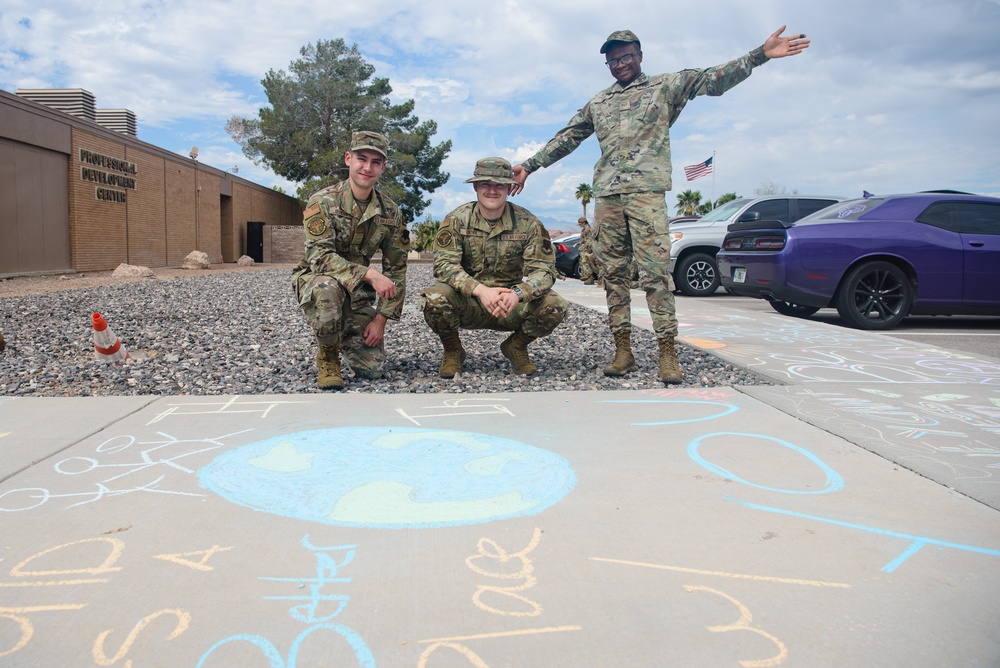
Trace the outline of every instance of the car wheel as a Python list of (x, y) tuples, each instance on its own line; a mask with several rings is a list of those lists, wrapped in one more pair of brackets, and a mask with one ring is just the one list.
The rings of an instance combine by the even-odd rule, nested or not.
[(804, 318), (814, 314), (820, 309), (817, 307), (805, 306), (794, 304), (784, 301), (772, 300), (768, 300), (771, 307), (777, 312), (783, 315)]
[(862, 329), (875, 330), (889, 329), (899, 324), (907, 316), (913, 297), (913, 286), (903, 271), (895, 265), (884, 261), (875, 261), (860, 265), (851, 271), (842, 282), (838, 293), (836, 305), (841, 318), (850, 326)]
[(708, 296), (716, 292), (720, 284), (719, 273), (715, 258), (710, 255), (702, 253), (696, 253), (685, 257), (679, 264), (675, 273), (675, 282), (679, 290), (685, 295), (699, 297)]
[(580, 262), (579, 257), (573, 264), (571, 270), (570, 277), (578, 279), (581, 277), (580, 270)]

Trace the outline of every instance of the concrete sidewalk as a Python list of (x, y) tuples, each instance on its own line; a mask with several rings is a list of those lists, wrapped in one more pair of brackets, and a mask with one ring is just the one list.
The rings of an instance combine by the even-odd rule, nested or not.
[[(1000, 362), (772, 314), (724, 308), (702, 299), (682, 301), (683, 340), (786, 383), (782, 386), (628, 392), (514, 393), (495, 395), (357, 395), (0, 399), (0, 666), (81, 665), (262, 666), (835, 666), (1000, 665), (1000, 489)], [(570, 281), (556, 288), (568, 299), (603, 310), (603, 291)], [(641, 293), (635, 293), (635, 324), (649, 326)]]

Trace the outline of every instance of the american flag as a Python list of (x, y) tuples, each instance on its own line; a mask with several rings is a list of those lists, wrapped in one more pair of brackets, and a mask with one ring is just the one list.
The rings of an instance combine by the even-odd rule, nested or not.
[(712, 173), (713, 171), (713, 158), (711, 157), (702, 163), (683, 167), (684, 169), (687, 181), (692, 181)]

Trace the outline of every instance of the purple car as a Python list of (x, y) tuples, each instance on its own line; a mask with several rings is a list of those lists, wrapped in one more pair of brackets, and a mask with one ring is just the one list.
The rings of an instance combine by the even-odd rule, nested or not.
[(899, 324), (906, 315), (1000, 315), (1000, 199), (949, 191), (936, 191), (865, 198), (841, 202), (792, 223), (757, 221), (731, 224), (717, 258), (723, 287), (735, 294), (767, 299), (776, 312), (805, 318), (822, 308), (835, 307), (846, 324), (861, 329), (889, 329)]

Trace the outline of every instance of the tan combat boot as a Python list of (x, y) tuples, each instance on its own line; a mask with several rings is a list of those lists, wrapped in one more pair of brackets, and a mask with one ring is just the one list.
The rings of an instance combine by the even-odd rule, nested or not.
[(638, 368), (631, 350), (630, 335), (630, 331), (621, 331), (614, 335), (616, 350), (614, 360), (603, 368), (603, 373), (607, 376), (623, 376), (632, 371)]
[(317, 356), (317, 364), (319, 371), (318, 373), (317, 384), (320, 389), (342, 389), (345, 384), (342, 374), (339, 358), (340, 350), (339, 342), (337, 345), (329, 346), (320, 344)]
[(659, 380), (667, 384), (678, 384), (683, 382), (683, 380), (676, 354), (675, 343), (674, 337), (668, 337), (663, 339), (658, 339), (659, 351)]
[(529, 376), (534, 374), (538, 369), (530, 360), (528, 356), (527, 347), (536, 338), (527, 336), (520, 328), (500, 344), (501, 352), (512, 363), (513, 369), (516, 374)]
[(466, 353), (461, 343), (458, 331), (445, 335), (440, 335), (441, 340), (444, 348), (443, 354), (443, 358), (439, 373), (440, 377), (448, 379), (453, 378), (461, 369), (461, 364), (466, 360)]

